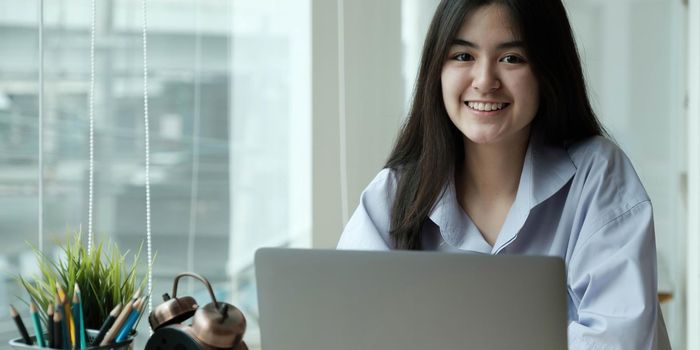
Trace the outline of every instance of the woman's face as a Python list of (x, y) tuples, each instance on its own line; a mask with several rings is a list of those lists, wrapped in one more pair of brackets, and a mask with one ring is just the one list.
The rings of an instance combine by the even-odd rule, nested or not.
[(533, 73), (518, 33), (511, 23), (507, 9), (499, 5), (488, 5), (478, 9), (467, 16), (448, 52), (447, 58), (443, 66), (441, 76), (443, 99), (447, 113), (452, 121), (468, 140), (477, 144), (489, 144), (508, 143), (520, 140), (527, 140), (531, 123), (538, 109), (539, 97), (537, 80)]

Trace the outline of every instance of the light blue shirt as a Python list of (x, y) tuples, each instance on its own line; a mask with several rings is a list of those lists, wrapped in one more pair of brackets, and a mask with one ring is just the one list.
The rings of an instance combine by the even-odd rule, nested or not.
[[(651, 202), (628, 158), (615, 144), (602, 137), (594, 137), (565, 149), (545, 145), (532, 136), (526, 155), (517, 194), (494, 245), (489, 245), (473, 222), (459, 205), (453, 183), (448, 184), (424, 224), (421, 235), (423, 249), (441, 251), (474, 251), (493, 254), (514, 254), (558, 256), (564, 259), (567, 269), (568, 309), (568, 336), (570, 349), (657, 349), (657, 282), (655, 237)], [(362, 193), (359, 205), (346, 226), (338, 245), (338, 249), (387, 250), (395, 247), (389, 236), (390, 214), (397, 184), (397, 172), (384, 168)]]

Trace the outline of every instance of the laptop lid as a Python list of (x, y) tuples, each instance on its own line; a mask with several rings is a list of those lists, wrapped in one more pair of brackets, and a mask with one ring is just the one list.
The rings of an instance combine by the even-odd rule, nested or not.
[(564, 262), (559, 257), (501, 256), (429, 252), (391, 251), (387, 252), (287, 249), (264, 248), (256, 252), (255, 262), (260, 319), (261, 345), (263, 350), (347, 350), (370, 349), (394, 350), (419, 349), (509, 349), (534, 350), (567, 348), (567, 312)]

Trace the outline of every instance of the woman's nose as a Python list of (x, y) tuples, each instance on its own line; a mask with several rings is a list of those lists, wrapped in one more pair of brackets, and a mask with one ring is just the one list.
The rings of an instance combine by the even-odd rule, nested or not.
[(501, 85), (494, 68), (492, 64), (483, 61), (477, 63), (473, 68), (473, 74), (472, 87), (476, 90), (482, 92), (490, 92), (498, 89)]

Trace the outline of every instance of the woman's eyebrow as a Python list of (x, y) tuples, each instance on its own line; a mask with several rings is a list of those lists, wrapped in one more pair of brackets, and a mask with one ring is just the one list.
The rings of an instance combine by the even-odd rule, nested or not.
[[(524, 49), (524, 42), (520, 40), (514, 40), (510, 41), (504, 42), (498, 45), (497, 49), (501, 50), (502, 49), (506, 49), (517, 48)], [(464, 46), (476, 49), (480, 49), (478, 45), (470, 41), (462, 39), (457, 38), (453, 40), (452, 45)]]

